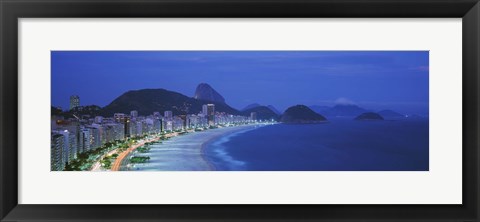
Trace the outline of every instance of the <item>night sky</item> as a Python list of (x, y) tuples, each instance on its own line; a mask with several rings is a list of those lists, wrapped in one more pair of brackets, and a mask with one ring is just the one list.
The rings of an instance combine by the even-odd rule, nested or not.
[(428, 51), (52, 51), (52, 105), (68, 109), (70, 95), (80, 95), (81, 106), (94, 104), (103, 107), (128, 90), (151, 88), (162, 88), (193, 97), (196, 86), (203, 82), (208, 83), (226, 99), (226, 103), (235, 108), (240, 109), (252, 103), (259, 103), (263, 105), (273, 105), (281, 111), (295, 104), (314, 105), (356, 104), (364, 108), (373, 110), (390, 109), (406, 114), (428, 115), (429, 57)]

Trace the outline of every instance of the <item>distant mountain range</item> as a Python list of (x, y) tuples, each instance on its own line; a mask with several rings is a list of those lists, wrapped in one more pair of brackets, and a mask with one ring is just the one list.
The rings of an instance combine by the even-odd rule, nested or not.
[[(372, 113), (373, 111), (365, 109), (356, 105), (352, 104), (339, 104), (332, 107), (326, 106), (313, 105), (309, 107), (316, 112), (323, 115), (327, 117), (357, 117), (362, 114), (367, 113)], [(401, 114), (395, 111), (391, 110), (380, 110), (382, 111), (375, 112), (385, 119), (396, 119), (407, 118), (407, 115)]]
[(364, 118), (360, 115), (367, 113), (366, 118), (379, 116), (385, 119), (414, 118), (423, 118), (417, 115), (403, 115), (392, 110), (383, 110), (376, 113), (352, 104), (339, 104), (332, 107), (315, 105), (309, 107), (302, 105), (298, 105), (290, 107), (282, 114), (272, 105), (267, 106), (256, 103), (250, 104), (240, 111), (226, 104), (224, 97), (209, 85), (205, 83), (202, 83), (197, 86), (193, 97), (189, 97), (182, 94), (164, 89), (150, 89), (132, 90), (124, 93), (115, 99), (109, 104), (102, 108), (93, 105), (82, 107), (82, 109), (77, 109), (64, 112), (56, 108), (52, 107), (52, 115), (72, 116), (73, 113), (81, 115), (88, 115), (92, 117), (96, 115), (111, 116), (115, 113), (129, 113), (133, 110), (137, 110), (139, 115), (150, 115), (154, 112), (172, 111), (174, 115), (197, 114), (201, 112), (203, 104), (215, 104), (215, 112), (224, 112), (230, 114), (248, 116), (254, 111), (258, 120), (270, 120), (272, 119), (290, 123), (302, 123), (324, 121), (328, 118), (333, 117), (357, 117)]

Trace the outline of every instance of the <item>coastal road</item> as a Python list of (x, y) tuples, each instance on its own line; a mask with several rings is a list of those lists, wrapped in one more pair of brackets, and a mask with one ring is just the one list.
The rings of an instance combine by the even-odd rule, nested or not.
[(99, 160), (95, 162), (95, 163), (90, 170), (91, 171), (101, 171), (101, 160), (107, 156), (113, 155), (113, 154), (117, 152), (117, 149), (115, 149), (111, 151), (106, 154), (102, 155), (99, 159)]
[(151, 140), (141, 142), (130, 147), (125, 151), (120, 154), (119, 155), (116, 159), (111, 168), (111, 171), (119, 171), (121, 166), (121, 164), (124, 158), (128, 156), (129, 152), (130, 153), (139, 147), (143, 146), (146, 143), (157, 141), (161, 138), (158, 137)]

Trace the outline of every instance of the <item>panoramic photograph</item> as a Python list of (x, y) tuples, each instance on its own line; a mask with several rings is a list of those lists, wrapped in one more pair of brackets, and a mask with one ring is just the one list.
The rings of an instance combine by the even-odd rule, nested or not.
[(87, 171), (100, 172), (123, 171), (429, 171), (429, 51), (51, 51), (51, 128), (50, 171)]

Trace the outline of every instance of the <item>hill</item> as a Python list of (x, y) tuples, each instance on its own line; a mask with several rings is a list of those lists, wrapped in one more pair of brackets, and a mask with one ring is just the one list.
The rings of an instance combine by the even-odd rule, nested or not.
[(384, 120), (384, 118), (380, 115), (376, 113), (372, 112), (365, 112), (367, 113), (363, 113), (355, 118), (354, 120)]
[(141, 90), (133, 90), (125, 93), (115, 99), (101, 110), (101, 114), (104, 116), (113, 116), (114, 113), (128, 113), (133, 110), (137, 110), (139, 115), (149, 115), (157, 111), (162, 113), (168, 110), (172, 111), (174, 115), (191, 114), (198, 114), (202, 109), (202, 105), (210, 103), (215, 104), (215, 111), (220, 112), (224, 112), (236, 115), (240, 114), (240, 112), (224, 103), (220, 102), (215, 102), (192, 98), (179, 93), (162, 89), (143, 89)]
[(297, 105), (295, 106), (289, 107), (283, 114), (280, 119), (281, 122), (288, 123), (317, 123), (326, 121), (327, 119), (323, 116), (315, 112), (306, 106), (304, 105)]
[(243, 111), (257, 107), (261, 106), (261, 105), (257, 103), (253, 103), (248, 105), (242, 109), (240, 110)]
[(257, 120), (270, 120), (275, 119), (273, 120), (278, 120), (279, 116), (273, 111), (269, 108), (265, 106), (259, 106), (252, 108), (242, 111), (242, 115), (246, 116), (250, 116), (250, 113), (255, 112), (257, 117)]
[(383, 111), (379, 111), (378, 114), (379, 114), (383, 117), (389, 119), (394, 119), (405, 118), (405, 115), (403, 115), (392, 110), (381, 110)]
[(278, 115), (281, 115), (281, 112), (272, 105), (268, 105), (267, 107)]

